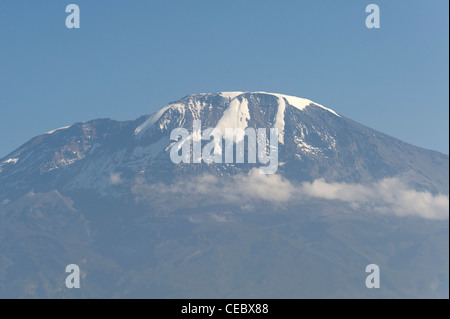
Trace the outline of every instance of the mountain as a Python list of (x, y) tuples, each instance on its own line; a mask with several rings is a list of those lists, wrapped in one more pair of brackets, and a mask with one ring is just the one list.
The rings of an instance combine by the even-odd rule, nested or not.
[[(224, 92), (187, 96), (135, 121), (94, 120), (55, 130), (34, 138), (0, 160), (0, 297), (186, 297), (306, 298), (351, 297), (426, 297), (449, 298), (448, 228), (449, 158), (441, 153), (418, 148), (357, 123), (324, 106), (303, 98), (264, 92)], [(198, 119), (203, 133), (210, 127), (222, 133), (226, 128), (263, 129), (277, 128), (278, 164), (275, 174), (258, 174), (261, 163), (237, 163), (235, 154), (231, 163), (174, 163), (169, 155), (176, 142), (169, 137), (174, 129), (185, 128), (194, 136), (193, 127)], [(72, 262), (80, 266), (82, 277), (80, 289), (66, 289), (64, 267)], [(379, 265), (382, 279), (380, 289), (367, 289), (365, 267), (373, 263)], [(245, 141), (245, 152), (255, 151), (248, 137)]]

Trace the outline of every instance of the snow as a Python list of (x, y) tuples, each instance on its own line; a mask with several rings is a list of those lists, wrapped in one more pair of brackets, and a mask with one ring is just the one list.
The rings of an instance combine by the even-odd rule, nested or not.
[(65, 127), (58, 128), (54, 130), (44, 133), (45, 134), (51, 134), (57, 131), (66, 129), (70, 127), (71, 126), (63, 126)]
[(304, 110), (307, 106), (312, 105), (310, 104), (317, 106), (326, 110), (339, 117), (342, 117), (333, 110), (326, 107), (322, 105), (307, 99), (297, 97), (283, 94), (271, 93), (261, 91), (259, 92), (251, 92), (254, 93), (259, 93), (264, 94), (273, 95), (279, 98), (283, 98), (287, 100), (288, 104), (300, 110)]
[(155, 113), (148, 118), (145, 122), (136, 128), (134, 134), (139, 136), (141, 135), (150, 128), (151, 128), (153, 124), (157, 122), (166, 111), (171, 108), (182, 106), (184, 110), (184, 105), (180, 104), (170, 104), (160, 109)]
[[(250, 115), (248, 105), (248, 101), (243, 97), (241, 102), (239, 99), (233, 99), (228, 108), (224, 112), (222, 116), (218, 122), (216, 127), (225, 137), (225, 129), (230, 128), (240, 128), (244, 130), (247, 128), (248, 122)], [(245, 136), (236, 136), (236, 142), (241, 141)]]
[(284, 117), (286, 104), (284, 98), (279, 98), (278, 107), (275, 124), (274, 127), (278, 129), (278, 139), (280, 143), (284, 144), (284, 130), (285, 124)]
[[(225, 98), (230, 100), (229, 106), (223, 114), (216, 127), (224, 134), (224, 128), (239, 128), (243, 129), (247, 128), (250, 117), (248, 106), (248, 102), (242, 95), (247, 93), (254, 94), (265, 94), (274, 96), (278, 98), (278, 108), (274, 126), (278, 128), (279, 136), (278, 138), (280, 143), (284, 143), (284, 132), (285, 122), (284, 115), (287, 106), (291, 106), (303, 111), (307, 106), (314, 106), (319, 107), (339, 117), (341, 116), (334, 111), (310, 100), (288, 95), (275, 93), (270, 93), (262, 91), (250, 92), (233, 91), (231, 92), (219, 92), (218, 94)], [(189, 102), (176, 103), (170, 104), (162, 108), (152, 115), (142, 124), (136, 128), (134, 134), (139, 137), (156, 123), (168, 109), (178, 109), (182, 117), (178, 122), (182, 125), (187, 108), (193, 116), (194, 120), (201, 119), (201, 111), (206, 105), (196, 98), (209, 94), (197, 94), (189, 96)], [(168, 119), (160, 124), (161, 131), (167, 126), (171, 119)], [(239, 137), (236, 141), (240, 141)]]
[(320, 148), (314, 147), (308, 144), (304, 141), (302, 137), (296, 137), (298, 136), (294, 137), (294, 141), (300, 151), (304, 153), (308, 153), (313, 155), (317, 155), (322, 152), (321, 151)]
[(48, 167), (48, 172), (61, 168), (67, 166), (71, 165), (77, 161), (84, 158), (85, 156), (84, 154), (77, 152), (72, 152), (77, 156), (74, 158), (69, 158), (71, 159), (63, 158), (61, 159), (57, 162), (52, 164), (52, 165), (49, 169)]
[(338, 117), (342, 117), (340, 115), (333, 110), (322, 105), (312, 101), (309, 102), (312, 104), (318, 106), (321, 108), (326, 110)]
[(281, 99), (285, 99), (288, 103), (290, 105), (300, 110), (304, 110), (307, 106), (312, 105), (317, 106), (328, 111), (336, 116), (341, 117), (340, 115), (333, 110), (315, 102), (308, 99), (301, 98), (284, 94), (273, 93), (261, 91), (249, 92), (241, 92), (238, 91), (234, 92), (220, 92), (220, 95), (232, 99), (234, 99), (240, 95), (245, 93), (260, 94), (266, 94), (275, 96)]
[(10, 163), (15, 164), (17, 163), (19, 159), (17, 158), (11, 158), (3, 162), (3, 164), (7, 164)]
[(200, 116), (203, 106), (201, 102), (196, 100), (194, 101), (190, 100), (188, 103), (188, 107), (191, 112), (191, 113), (193, 116), (194, 120), (201, 120)]
[(242, 94), (244, 94), (244, 92), (236, 91), (232, 92), (220, 92), (220, 96), (221, 95), (226, 98), (231, 99), (233, 99)]

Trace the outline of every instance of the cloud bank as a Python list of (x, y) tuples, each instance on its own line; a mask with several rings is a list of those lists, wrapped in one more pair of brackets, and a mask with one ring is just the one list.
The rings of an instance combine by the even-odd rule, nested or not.
[(436, 195), (411, 189), (398, 178), (386, 178), (370, 184), (334, 183), (329, 183), (322, 179), (295, 184), (279, 175), (260, 175), (257, 169), (253, 169), (248, 175), (238, 175), (228, 178), (222, 178), (212, 175), (205, 175), (169, 184), (158, 183), (149, 185), (142, 179), (137, 180), (133, 190), (138, 201), (146, 200), (154, 202), (160, 202), (168, 196), (171, 200), (183, 205), (231, 203), (247, 206), (253, 203), (265, 202), (277, 205), (294, 205), (303, 203), (311, 199), (316, 199), (341, 202), (349, 204), (353, 208), (400, 216), (415, 216), (424, 218), (446, 220), (449, 216), (449, 196), (440, 194)]

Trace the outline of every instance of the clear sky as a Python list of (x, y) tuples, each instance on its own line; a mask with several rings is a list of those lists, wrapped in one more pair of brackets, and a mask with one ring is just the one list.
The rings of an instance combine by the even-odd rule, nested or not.
[[(351, 119), (418, 146), (449, 153), (449, 0), (395, 1), (329, 0), (291, 1), (239, 0), (215, 1), (69, 0), (51, 0), (31, 1), (1, 0), (0, 6), (0, 157), (4, 156), (34, 136), (56, 128), (91, 119), (108, 117), (119, 120), (127, 120), (151, 113), (170, 102), (192, 93), (228, 91), (263, 91), (283, 93), (310, 99), (326, 106)], [(381, 29), (367, 29), (365, 7), (371, 3), (379, 4), (381, 14)], [(71, 3), (79, 5), (81, 12), (81, 29), (67, 29), (65, 7)]]

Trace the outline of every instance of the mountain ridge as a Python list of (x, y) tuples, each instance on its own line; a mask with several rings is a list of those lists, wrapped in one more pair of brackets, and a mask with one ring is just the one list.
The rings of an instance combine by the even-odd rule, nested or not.
[[(448, 156), (413, 146), (301, 99), (295, 108), (288, 100), (272, 94), (247, 92), (241, 93), (229, 93), (188, 96), (176, 102), (178, 106), (165, 108), (132, 121), (100, 119), (79, 123), (35, 137), (0, 160), (0, 297), (53, 298), (329, 298), (448, 298)], [(181, 127), (192, 130), (194, 120), (202, 120), (202, 127), (279, 128), (285, 133), (278, 140), (278, 171), (271, 175), (258, 174), (253, 163), (174, 164), (170, 158), (170, 131)], [(82, 271), (81, 289), (67, 289), (64, 284), (66, 265), (76, 263)], [(380, 266), (382, 276), (380, 289), (366, 289), (364, 267), (374, 263)]]
[[(238, 99), (249, 101), (250, 105), (245, 105), (246, 121), (236, 119), (243, 113), (236, 107), (227, 121), (230, 126), (251, 127), (272, 127), (281, 125), (279, 116), (280, 100), (289, 96), (269, 93), (237, 92), (222, 93), (189, 95), (164, 107), (152, 114), (142, 116), (133, 121), (117, 121), (109, 119), (98, 119), (74, 124), (67, 128), (59, 129), (35, 137), (0, 160), (0, 181), (8, 176), (16, 178), (21, 171), (28, 176), (34, 175), (38, 177), (62, 168), (70, 168), (79, 161), (87, 162), (96, 156), (106, 156), (99, 153), (100, 149), (109, 156), (120, 156), (119, 163), (109, 168), (113, 173), (123, 167), (129, 166), (135, 175), (156, 163), (168, 160), (169, 134), (172, 129), (179, 127), (192, 128), (193, 119), (202, 118), (202, 128), (224, 126), (220, 124), (226, 113), (233, 107), (232, 103)], [(420, 179), (416, 186), (434, 193), (448, 193), (448, 186), (444, 177), (448, 171), (448, 155), (417, 147), (355, 122), (309, 100), (296, 98), (297, 105), (283, 110), (283, 126), (279, 133), (279, 155), (282, 166), (279, 173), (284, 174), (284, 169), (289, 169), (294, 177), (298, 173), (301, 180), (312, 180), (322, 176), (330, 181), (348, 181), (357, 182), (392, 176), (412, 170)], [(359, 176), (351, 177), (342, 171), (336, 175), (336, 170), (330, 170), (330, 166), (348, 166), (345, 161), (359, 163)], [(441, 172), (434, 174), (431, 167), (427, 168), (428, 173), (419, 173), (418, 162), (427, 161), (421, 157), (425, 157), (443, 168)], [(390, 144), (404, 150), (393, 157), (389, 153)], [(166, 169), (171, 170), (176, 168), (168, 162)], [(355, 171), (355, 167), (346, 167), (350, 174)], [(367, 150), (361, 159), (361, 149)], [(250, 167), (241, 166), (246, 173)], [(40, 166), (35, 164), (41, 160)], [(323, 169), (327, 173), (319, 173)], [(426, 177), (431, 173), (434, 177)], [(285, 129), (287, 133), (285, 144)], [(442, 180), (437, 184), (432, 182)], [(413, 154), (408, 157), (405, 153)]]

